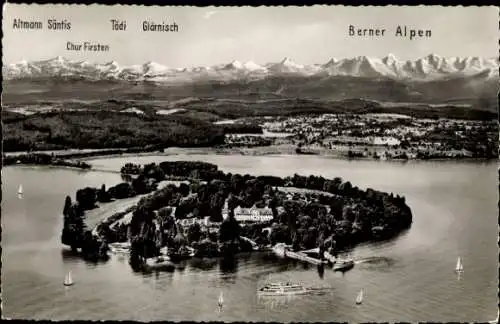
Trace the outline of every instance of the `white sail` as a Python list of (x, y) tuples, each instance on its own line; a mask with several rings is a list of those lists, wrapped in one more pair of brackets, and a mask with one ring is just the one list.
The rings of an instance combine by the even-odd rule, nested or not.
[(462, 272), (463, 270), (463, 266), (462, 261), (460, 257), (459, 256), (457, 260), (456, 269), (454, 269), (458, 272)]
[(68, 273), (65, 278), (64, 283), (65, 286), (69, 286), (73, 284), (72, 275), (71, 277), (71, 272), (68, 272)]
[(219, 306), (222, 306), (224, 302), (223, 296), (223, 292), (221, 292), (219, 298), (218, 302)]
[(21, 195), (23, 194), (23, 188), (22, 184), (21, 184), (18, 189), (18, 194)]
[(360, 291), (357, 296), (356, 299), (356, 304), (361, 304), (363, 300), (363, 290), (360, 290)]

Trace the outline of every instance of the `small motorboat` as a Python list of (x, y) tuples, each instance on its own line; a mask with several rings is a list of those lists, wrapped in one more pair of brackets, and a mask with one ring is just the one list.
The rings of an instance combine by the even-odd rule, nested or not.
[(72, 281), (71, 271), (65, 276), (64, 283), (63, 281), (64, 286), (70, 286), (74, 284), (73, 279)]
[(130, 251), (130, 243), (126, 242), (124, 243), (118, 242), (113, 243), (109, 244), (109, 248), (112, 253), (119, 254), (128, 254)]
[(354, 266), (354, 261), (350, 259), (348, 260), (338, 260), (334, 263), (333, 268), (334, 271), (347, 271), (353, 268)]
[(23, 195), (23, 188), (22, 184), (21, 184), (18, 189), (18, 195)]
[(282, 258), (286, 257), (286, 251), (290, 247), (283, 243), (278, 243), (272, 247), (272, 251), (279, 257)]
[(158, 257), (156, 258), (150, 258), (146, 260), (146, 264), (149, 269), (154, 270), (160, 270), (171, 271), (175, 270), (176, 267), (174, 263), (167, 258), (162, 257)]
[(177, 251), (168, 251), (170, 250), (163, 248), (165, 249), (160, 250), (160, 253), (165, 253), (169, 257), (172, 262), (180, 262), (180, 261), (189, 259), (195, 256), (195, 250), (192, 248), (188, 246), (183, 246)]
[(356, 298), (356, 304), (358, 305), (362, 303), (363, 299), (363, 289), (361, 289)]
[(263, 296), (286, 296), (295, 295), (306, 294), (310, 292), (307, 288), (304, 287), (300, 284), (295, 284), (289, 282), (285, 284), (281, 283), (271, 283), (266, 285), (258, 290), (258, 295)]

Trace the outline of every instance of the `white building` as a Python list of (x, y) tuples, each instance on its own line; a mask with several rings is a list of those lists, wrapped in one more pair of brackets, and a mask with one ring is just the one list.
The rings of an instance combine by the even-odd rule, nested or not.
[[(274, 216), (271, 208), (267, 207), (263, 208), (258, 208), (254, 206), (250, 208), (243, 208), (239, 206), (234, 209), (234, 215), (235, 219), (239, 222), (264, 222), (273, 220)], [(225, 221), (229, 216), (229, 211), (227, 198), (222, 211), (222, 216)]]
[(239, 205), (234, 211), (235, 219), (239, 222), (264, 222), (273, 220), (273, 214), (272, 209), (268, 207), (262, 208), (258, 208), (254, 206), (251, 208), (241, 208)]

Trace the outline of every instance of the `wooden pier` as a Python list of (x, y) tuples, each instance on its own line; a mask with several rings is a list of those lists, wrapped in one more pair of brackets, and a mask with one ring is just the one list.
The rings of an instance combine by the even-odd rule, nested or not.
[[(332, 263), (332, 264), (336, 262), (336, 258), (328, 252), (326, 251), (324, 251), (323, 255), (326, 260), (330, 263)], [(311, 253), (319, 254), (319, 248), (316, 248), (302, 251), (298, 252), (304, 254)]]
[(324, 254), (325, 259), (327, 259), (330, 263), (334, 264), (336, 261), (336, 260), (335, 256), (334, 256), (329, 253), (325, 251)]
[(329, 261), (323, 261), (319, 259), (307, 256), (306, 254), (299, 252), (285, 251), (285, 256), (291, 258), (306, 262), (308, 262), (317, 265), (321, 265), (326, 263)]

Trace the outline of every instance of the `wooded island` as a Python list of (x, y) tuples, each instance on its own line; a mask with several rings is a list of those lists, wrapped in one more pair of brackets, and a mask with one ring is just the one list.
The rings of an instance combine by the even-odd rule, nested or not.
[[(108, 244), (119, 242), (130, 242), (130, 263), (133, 268), (139, 270), (148, 258), (160, 256), (162, 249), (173, 260), (191, 256), (200, 257), (215, 257), (223, 254), (257, 250), (280, 243), (291, 245), (294, 250), (317, 248), (332, 253), (360, 242), (393, 237), (411, 225), (412, 214), (403, 197), (371, 189), (363, 190), (340, 178), (326, 179), (320, 176), (301, 176), (297, 174), (287, 177), (242, 175), (222, 172), (216, 165), (202, 162), (174, 161), (148, 164), (143, 166), (128, 163), (120, 169), (126, 181), (108, 189), (88, 187), (77, 191), (75, 203), (67, 195), (63, 212), (64, 224), (61, 243), (82, 251), (83, 257), (96, 260), (107, 258)], [(143, 194), (139, 202), (125, 211), (114, 214), (99, 223), (93, 231), (85, 229), (85, 211), (96, 208), (98, 204), (132, 197)]]

